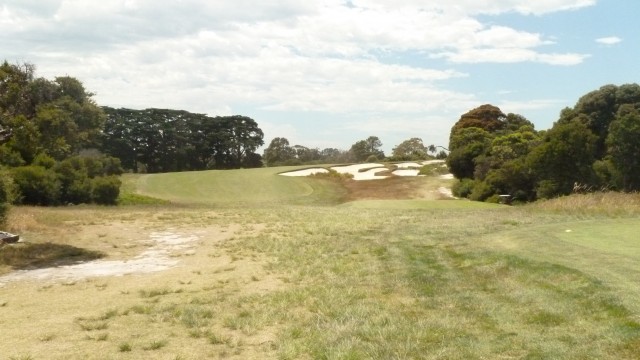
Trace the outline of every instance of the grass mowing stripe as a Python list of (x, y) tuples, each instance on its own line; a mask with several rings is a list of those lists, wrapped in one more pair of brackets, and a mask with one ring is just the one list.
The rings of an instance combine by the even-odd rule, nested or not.
[(598, 219), (564, 222), (556, 224), (539, 225), (486, 236), (482, 241), (502, 252), (541, 261), (553, 263), (577, 269), (601, 281), (616, 291), (624, 305), (640, 313), (640, 305), (637, 301), (640, 296), (640, 269), (636, 266), (640, 260), (640, 247), (637, 238), (638, 229), (640, 229), (640, 219), (634, 218), (625, 219)]
[(433, 212), (393, 210), (370, 210), (354, 213), (341, 207), (322, 211), (311, 208), (281, 214), (285, 231), (270, 238), (261, 237), (242, 240), (242, 248), (259, 251), (277, 259), (269, 269), (287, 274), (294, 289), (258, 299), (244, 298), (242, 304), (254, 304), (255, 308), (287, 315), (276, 322), (284, 326), (277, 345), (281, 358), (438, 358), (489, 358), (506, 357), (529, 358), (621, 358), (638, 355), (633, 348), (640, 335), (633, 313), (620, 302), (616, 293), (596, 279), (576, 270), (554, 263), (540, 262), (498, 251), (489, 243), (482, 244), (482, 236), (507, 229), (526, 221), (527, 212), (503, 207), (478, 212), (474, 217), (483, 215), (485, 221), (463, 226), (470, 219), (455, 210)]

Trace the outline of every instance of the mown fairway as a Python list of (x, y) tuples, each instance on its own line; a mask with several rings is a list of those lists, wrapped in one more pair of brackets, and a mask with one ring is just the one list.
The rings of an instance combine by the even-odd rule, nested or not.
[(295, 177), (275, 176), (280, 172), (291, 170), (291, 168), (282, 167), (280, 168), (245, 169), (240, 170), (191, 172), (150, 175), (130, 176), (126, 179), (139, 193), (169, 200), (173, 202), (184, 204), (202, 204), (231, 205), (236, 206), (244, 204), (255, 206), (260, 204), (335, 203), (343, 193), (332, 184), (321, 180), (311, 181), (307, 179)]
[[(129, 177), (127, 186), (146, 195), (172, 200), (173, 204), (111, 208), (73, 207), (55, 209), (13, 208), (10, 228), (37, 245), (48, 242), (104, 254), (106, 260), (131, 260), (150, 248), (149, 237), (160, 231), (197, 239), (170, 252), (177, 266), (156, 273), (72, 279), (8, 281), (0, 289), (0, 327), (5, 335), (0, 343), (0, 358), (29, 359), (480, 359), (635, 359), (640, 357), (640, 272), (639, 267), (640, 195), (582, 195), (536, 205), (512, 207), (434, 199), (443, 181), (435, 178), (412, 179), (380, 185), (341, 184), (332, 180), (276, 177), (281, 168)], [(6, 273), (13, 269), (6, 265), (0, 269)]]

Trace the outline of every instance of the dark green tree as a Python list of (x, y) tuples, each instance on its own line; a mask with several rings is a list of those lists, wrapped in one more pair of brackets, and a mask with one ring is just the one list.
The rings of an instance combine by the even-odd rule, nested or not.
[[(422, 160), (427, 158), (427, 153), (428, 149), (420, 138), (415, 137), (404, 141), (392, 149), (392, 158), (397, 161), (414, 160)], [(435, 150), (435, 147), (432, 148)]]
[(640, 85), (636, 84), (625, 84), (620, 86), (612, 85), (606, 85), (581, 97), (573, 108), (567, 108), (562, 111), (558, 123), (565, 123), (577, 120), (585, 124), (591, 132), (598, 137), (594, 151), (594, 158), (601, 159), (606, 155), (607, 151), (605, 142), (607, 138), (610, 124), (615, 118), (619, 108), (624, 104), (628, 104), (632, 105), (636, 108), (640, 108)]
[(447, 165), (451, 173), (458, 179), (469, 178), (473, 178), (476, 165), (476, 159), (485, 153), (490, 146), (492, 138), (492, 135), (484, 129), (476, 127), (460, 128), (451, 136), (450, 145), (450, 152), (447, 158)]
[(277, 137), (272, 139), (268, 147), (264, 151), (263, 158), (267, 165), (268, 166), (273, 166), (282, 165), (295, 158), (295, 152), (291, 147), (287, 138), (281, 137)]
[(215, 168), (220, 169), (262, 166), (261, 156), (255, 153), (256, 149), (263, 144), (261, 131), (254, 120), (244, 116), (212, 117), (180, 110), (158, 109), (135, 110), (129, 109), (116, 109), (105, 107), (104, 111), (107, 115), (103, 135), (101, 151), (121, 159), (123, 166), (136, 172), (166, 172), (211, 169)]
[(480, 128), (490, 133), (494, 133), (505, 128), (506, 124), (507, 116), (497, 107), (489, 104), (485, 104), (473, 109), (462, 115), (459, 120), (455, 123), (451, 130), (449, 148), (452, 152), (456, 146), (452, 146), (453, 135), (465, 128)]
[(571, 193), (576, 185), (592, 186), (596, 179), (593, 168), (595, 148), (597, 145), (598, 137), (590, 131), (588, 127), (581, 121), (573, 121), (566, 123), (558, 123), (545, 134), (541, 144), (533, 149), (527, 158), (528, 165), (535, 176), (537, 198), (547, 198)]
[(382, 144), (381, 140), (376, 136), (369, 136), (367, 139), (358, 141), (352, 145), (349, 151), (351, 157), (353, 161), (360, 162), (366, 161), (372, 157), (374, 157), (379, 160), (385, 159), (384, 152), (380, 148)]
[(96, 147), (99, 133), (102, 129), (104, 118), (102, 111), (90, 98), (94, 95), (86, 91), (80, 81), (70, 77), (58, 77), (54, 82), (41, 78), (35, 78), (35, 67), (29, 64), (13, 65), (4, 62), (0, 67), (0, 127), (11, 129), (13, 134), (11, 140), (5, 143), (0, 151), (4, 156), (0, 161), (6, 165), (15, 166), (30, 164), (39, 153), (45, 153), (59, 160), (87, 148)]
[(640, 190), (640, 113), (632, 104), (625, 104), (619, 107), (617, 117), (611, 122), (606, 143), (611, 162), (619, 173), (622, 182), (621, 186), (624, 191), (636, 191)]

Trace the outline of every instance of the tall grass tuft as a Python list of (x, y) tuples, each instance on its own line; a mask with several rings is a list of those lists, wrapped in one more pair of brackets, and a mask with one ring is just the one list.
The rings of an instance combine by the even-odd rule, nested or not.
[(575, 214), (584, 214), (614, 216), (612, 217), (634, 216), (640, 214), (640, 193), (600, 192), (594, 192), (596, 193), (576, 194), (538, 202), (531, 205), (531, 207), (539, 210)]

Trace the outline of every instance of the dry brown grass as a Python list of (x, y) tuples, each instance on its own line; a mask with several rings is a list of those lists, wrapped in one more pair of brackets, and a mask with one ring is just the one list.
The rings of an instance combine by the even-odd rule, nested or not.
[(395, 176), (380, 180), (360, 181), (349, 180), (343, 181), (343, 185), (347, 190), (346, 201), (367, 200), (399, 200), (422, 199), (429, 199), (433, 200), (440, 199), (442, 196), (437, 189), (448, 181), (433, 177), (399, 177)]
[(594, 214), (610, 216), (632, 216), (640, 214), (640, 193), (596, 192), (597, 193), (576, 194), (539, 202), (531, 205), (531, 208), (547, 211), (559, 212), (579, 215), (580, 214)]
[[(192, 249), (174, 249), (169, 256), (180, 261), (178, 266), (158, 273), (125, 275), (120, 277), (88, 277), (81, 279), (36, 279), (0, 284), (0, 323), (4, 332), (11, 334), (12, 342), (0, 342), (0, 354), (16, 358), (79, 359), (128, 358), (187, 359), (206, 358), (259, 359), (270, 353), (269, 345), (274, 341), (274, 330), (254, 325), (237, 299), (242, 297), (256, 296), (275, 291), (283, 286), (283, 282), (264, 268), (269, 260), (235, 245), (239, 238), (256, 236), (261, 233), (264, 225), (252, 223), (249, 218), (202, 209), (149, 208), (144, 211), (136, 208), (66, 208), (48, 209), (16, 207), (12, 215), (12, 227), (27, 235), (28, 245), (44, 247), (53, 245), (47, 242), (48, 235), (66, 233), (57, 243), (73, 244), (76, 249), (103, 249), (108, 259), (131, 259), (148, 249), (149, 233), (167, 231), (197, 238)], [(72, 245), (55, 245), (64, 248)]]

